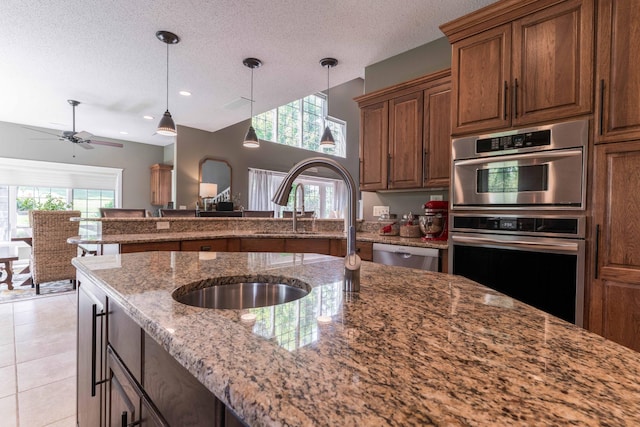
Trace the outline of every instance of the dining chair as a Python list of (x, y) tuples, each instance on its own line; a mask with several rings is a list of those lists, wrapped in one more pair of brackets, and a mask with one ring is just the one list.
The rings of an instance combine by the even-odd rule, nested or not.
[(71, 221), (71, 218), (78, 218), (82, 215), (80, 211), (47, 211), (31, 210), (29, 214), (30, 224), (32, 231), (32, 244), (30, 262), (30, 268), (32, 276), (32, 286), (35, 285), (36, 295), (40, 294), (40, 284), (68, 279), (72, 281), (74, 290), (76, 287), (76, 269), (71, 263), (72, 258), (78, 255), (77, 245), (68, 243), (67, 238), (79, 235), (79, 221)]

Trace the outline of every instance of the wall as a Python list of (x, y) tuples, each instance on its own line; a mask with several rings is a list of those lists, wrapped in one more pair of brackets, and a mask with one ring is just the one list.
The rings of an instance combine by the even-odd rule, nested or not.
[[(129, 208), (144, 208), (152, 211), (156, 209), (150, 205), (150, 165), (163, 162), (163, 147), (126, 141), (101, 138), (106, 141), (112, 141), (124, 144), (123, 148), (99, 146), (92, 150), (87, 150), (73, 146), (70, 142), (56, 140), (56, 136), (51, 136), (51, 140), (41, 138), (47, 135), (24, 128), (20, 125), (6, 122), (0, 122), (0, 157), (35, 160), (54, 162), (119, 168), (123, 169), (123, 182), (122, 207)], [(41, 129), (55, 134), (61, 131), (49, 129)]]
[[(198, 188), (199, 162), (204, 157), (211, 157), (227, 161), (232, 167), (232, 194), (240, 193), (240, 203), (247, 207), (248, 168), (266, 169), (286, 172), (299, 161), (314, 156), (322, 156), (322, 154), (265, 141), (256, 149), (249, 149), (242, 146), (242, 141), (251, 122), (247, 120), (212, 133), (179, 125), (175, 153), (176, 206), (183, 205), (193, 209), (197, 200)], [(358, 154), (359, 134), (359, 110), (353, 98), (362, 94), (364, 85), (362, 79), (356, 79), (331, 89), (329, 100), (329, 114), (347, 122), (347, 159), (325, 155), (342, 163), (349, 170), (358, 186), (359, 166)], [(315, 175), (330, 177), (336, 177), (335, 173), (323, 168)]]
[[(369, 66), (365, 68), (365, 92), (368, 93), (447, 68), (451, 67), (451, 47), (447, 39), (443, 37), (434, 41)], [(364, 220), (375, 220), (373, 213), (373, 206), (390, 206), (390, 211), (399, 215), (410, 211), (414, 213), (422, 213), (422, 206), (433, 195), (442, 196), (444, 200), (448, 200), (448, 189), (441, 189), (437, 190), (419, 190), (408, 192), (361, 192), (363, 216)]]

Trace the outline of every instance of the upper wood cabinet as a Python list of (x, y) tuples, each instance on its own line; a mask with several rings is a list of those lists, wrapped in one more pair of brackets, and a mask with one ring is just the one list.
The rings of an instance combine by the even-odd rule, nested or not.
[(593, 0), (537, 1), (524, 0), (519, 2), (503, 1), (441, 27), (452, 44), (452, 134), (457, 135), (494, 130), (587, 114), (592, 111), (593, 45)]
[(640, 138), (640, 73), (638, 69), (637, 57), (640, 47), (639, 23), (640, 19), (640, 5), (637, 0), (599, 0), (598, 5), (597, 51), (596, 98), (595, 142), (613, 142)]
[(366, 191), (393, 189), (412, 189), (426, 187), (447, 187), (449, 182), (450, 156), (450, 70), (445, 70), (355, 98), (361, 108), (360, 139), (360, 189)]
[(171, 177), (172, 165), (160, 164), (155, 164), (150, 167), (151, 171), (151, 205), (167, 205), (171, 200), (171, 190), (172, 182)]
[(640, 141), (596, 145), (595, 150), (595, 193), (593, 201), (594, 211), (593, 228), (594, 248), (591, 252), (592, 266), (590, 275), (592, 279), (588, 291), (589, 312), (588, 325), (589, 329), (608, 338), (640, 352), (640, 243), (640, 194), (637, 190), (640, 186)]
[(377, 190), (386, 188), (388, 177), (387, 172), (388, 150), (388, 101), (382, 101), (361, 107), (360, 136), (359, 154), (360, 164), (360, 188), (363, 190)]

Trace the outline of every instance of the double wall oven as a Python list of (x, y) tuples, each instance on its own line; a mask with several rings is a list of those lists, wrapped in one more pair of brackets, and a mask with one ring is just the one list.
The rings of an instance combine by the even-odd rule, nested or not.
[(581, 120), (494, 134), (454, 139), (452, 145), (453, 162), (451, 180), (450, 241), (449, 271), (466, 277), (571, 322), (582, 325), (584, 299), (586, 174), (589, 121)]

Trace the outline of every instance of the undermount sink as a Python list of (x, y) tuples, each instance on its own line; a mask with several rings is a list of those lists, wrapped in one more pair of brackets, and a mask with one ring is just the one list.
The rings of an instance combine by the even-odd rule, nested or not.
[(172, 295), (175, 300), (181, 303), (202, 308), (227, 309), (245, 309), (277, 305), (297, 300), (307, 295), (311, 289), (306, 283), (293, 279), (284, 279), (280, 277), (261, 276), (253, 278), (221, 278), (211, 279), (178, 288)]

